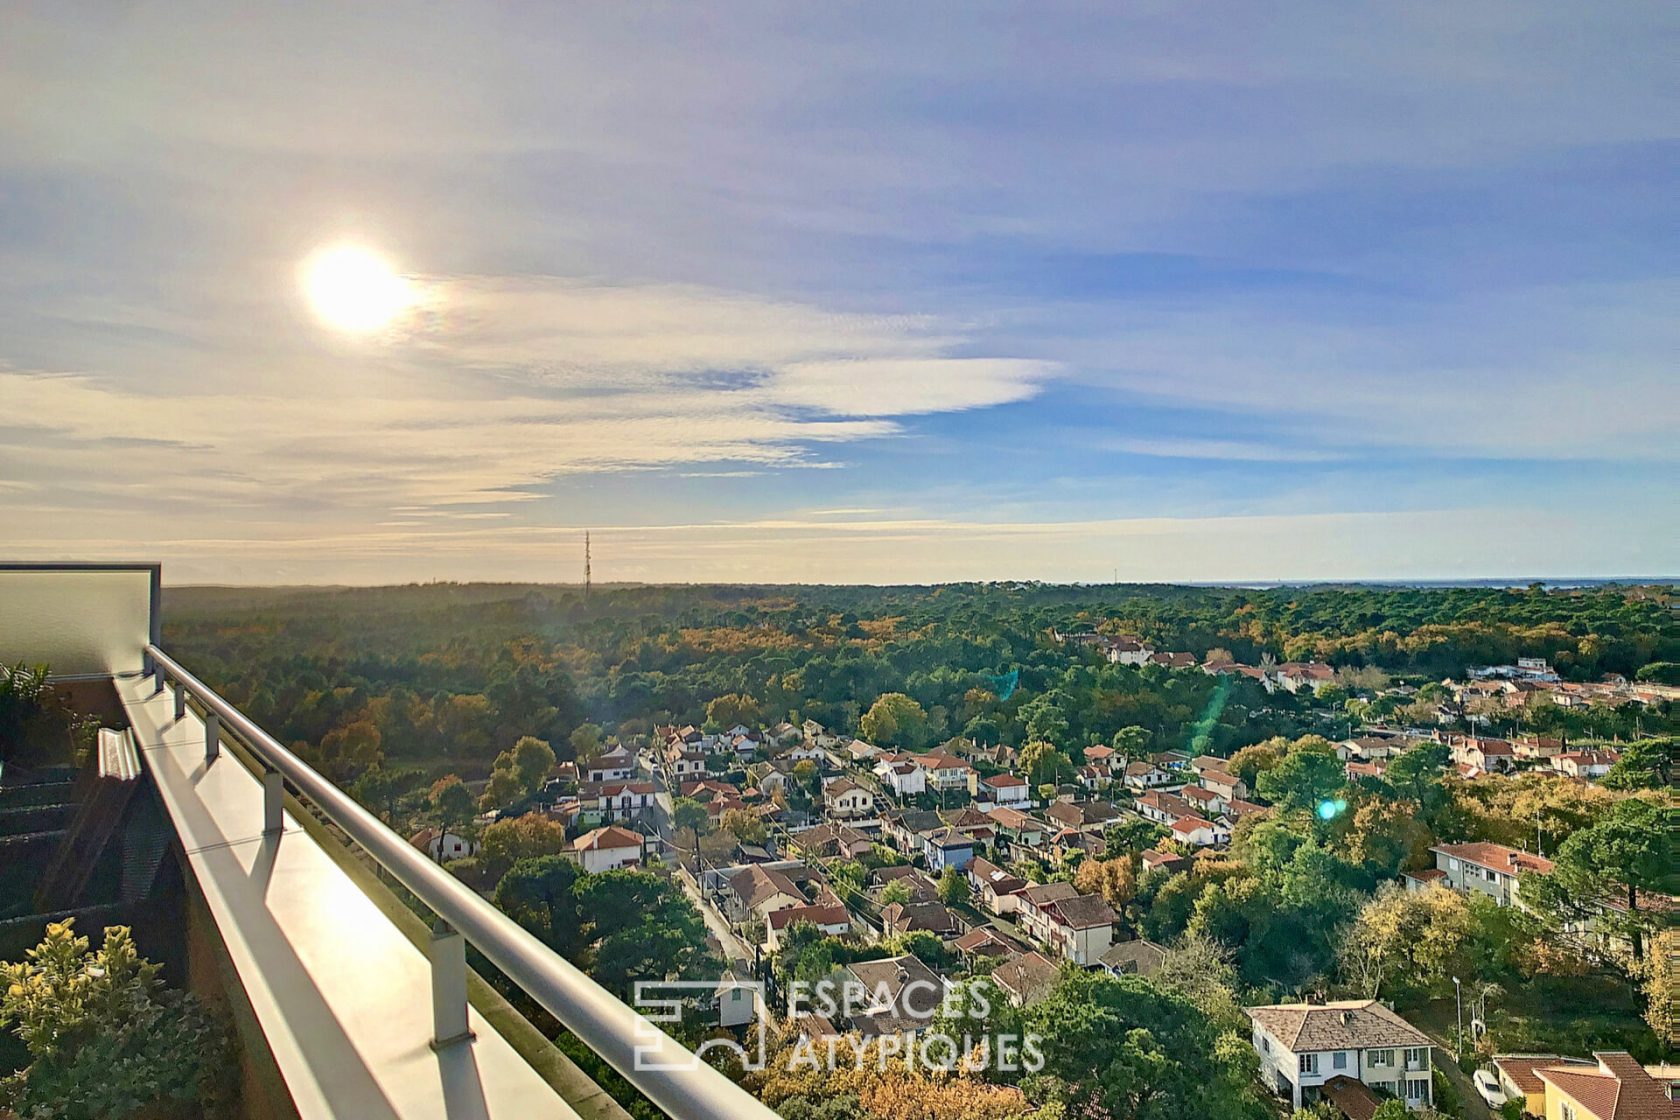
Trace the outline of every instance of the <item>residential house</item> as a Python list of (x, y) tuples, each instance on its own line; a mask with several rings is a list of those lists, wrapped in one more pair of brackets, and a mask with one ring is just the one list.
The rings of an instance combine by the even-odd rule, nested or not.
[(1415, 1110), (1432, 1105), (1431, 1041), (1427, 1035), (1375, 1000), (1353, 1000), (1324, 1003), (1297, 1003), (1247, 1008), (1253, 1026), (1252, 1043), (1261, 1060), (1261, 1079), (1296, 1110), (1320, 1098), (1327, 1082), (1340, 1076), (1402, 1100)]
[(580, 803), (593, 805), (608, 821), (634, 819), (651, 813), (654, 804), (655, 787), (652, 781), (609, 781), (598, 784), (586, 784), (580, 787), (579, 795)]
[(1093, 792), (1105, 789), (1113, 782), (1112, 774), (1107, 768), (1092, 764), (1087, 764), (1078, 768), (1075, 772), (1076, 779), (1083, 788)]
[(1199, 776), (1204, 770), (1225, 770), (1230, 760), (1216, 756), (1202, 755), (1191, 759), (1188, 766)]
[(734, 921), (753, 919), (767, 920), (770, 914), (778, 910), (806, 906), (810, 902), (784, 870), (756, 864), (724, 874), (732, 895), (728, 908)]
[(1103, 768), (1111, 772), (1120, 760), (1119, 754), (1111, 747), (1101, 744), (1096, 744), (1083, 749), (1082, 753), (1085, 763)]
[[(938, 900), (938, 891), (937, 884), (920, 870), (908, 865), (897, 865), (875, 869), (871, 874), (870, 879), (878, 888), (883, 889), (888, 885), (895, 882), (901, 882), (909, 892), (910, 901), (927, 901)], [(880, 892), (876, 890), (871, 896), (877, 896)]]
[(1051, 935), (1044, 909), (1052, 902), (1077, 896), (1079, 892), (1070, 882), (1053, 882), (1042, 884), (1030, 884), (1018, 892), (1015, 913), (1022, 930), (1036, 942), (1045, 943)]
[(882, 821), (882, 835), (906, 856), (913, 856), (923, 850), (922, 834), (943, 827), (944, 823), (937, 813), (930, 810), (907, 809), (891, 811), (885, 814)]
[(1117, 977), (1127, 975), (1150, 976), (1164, 963), (1166, 951), (1162, 946), (1144, 939), (1133, 939), (1114, 943), (1100, 956), (1099, 961), (1104, 970)]
[(755, 762), (747, 767), (747, 777), (761, 793), (767, 797), (772, 797), (779, 793), (785, 795), (791, 779), (791, 764), (781, 760)]
[(927, 787), (935, 792), (968, 791), (970, 775), (974, 771), (968, 762), (941, 750), (914, 757), (916, 762), (925, 770)]
[(830, 903), (797, 905), (771, 911), (766, 920), (766, 944), (773, 950), (779, 949), (783, 938), (790, 927), (797, 922), (808, 922), (817, 927), (822, 933), (832, 936), (846, 936), (852, 929), (850, 913), (844, 905)]
[(1047, 902), (1040, 908), (1047, 934), (1042, 943), (1062, 957), (1081, 967), (1095, 967), (1111, 944), (1115, 914), (1106, 901), (1098, 895), (1076, 895)]
[(1247, 798), (1249, 791), (1247, 785), (1242, 779), (1223, 770), (1210, 768), (1200, 771), (1200, 785), (1227, 800)]
[(972, 792), (976, 798), (988, 801), (994, 805), (1024, 808), (1030, 803), (1030, 786), (1024, 778), (1010, 773), (1001, 773), (980, 778), (971, 771), (973, 778)]
[(823, 788), (823, 798), (825, 810), (830, 816), (846, 819), (858, 819), (873, 815), (875, 804), (874, 794), (870, 790), (847, 778), (839, 777), (825, 784)]
[(953, 942), (951, 946), (971, 961), (977, 958), (991, 958), (1011, 956), (1019, 952), (1018, 947), (991, 927), (982, 925), (974, 927)]
[(790, 847), (795, 848), (807, 859), (823, 859), (830, 858), (855, 859), (869, 852), (874, 844), (868, 835), (840, 822), (826, 822), (809, 829), (793, 833), (788, 840)]
[(846, 759), (855, 764), (866, 764), (886, 753), (882, 748), (861, 739), (854, 739), (845, 745), (844, 751)]
[(881, 910), (882, 934), (891, 935), (918, 932), (931, 932), (943, 938), (953, 938), (966, 931), (966, 926), (944, 905), (937, 901), (915, 901), (907, 903), (891, 903)]
[(922, 834), (923, 848), (930, 873), (940, 873), (948, 866), (962, 872), (973, 858), (975, 841), (967, 834), (955, 828), (944, 827)]
[(707, 772), (707, 763), (708, 755), (702, 750), (682, 744), (674, 744), (667, 748), (665, 756), (665, 766), (668, 777), (673, 778), (679, 781), (699, 778)]
[(579, 768), (582, 781), (589, 783), (598, 783), (627, 780), (633, 777), (638, 767), (634, 754), (621, 746), (580, 764)]
[(1520, 1100), (1525, 1114), (1538, 1117), (1546, 1117), (1546, 1084), (1535, 1071), (1542, 1067), (1573, 1067), (1591, 1070), (1596, 1068), (1595, 1063), (1583, 1059), (1569, 1058), (1547, 1053), (1495, 1055), (1492, 1065), (1501, 1089), (1510, 1100)]
[(877, 760), (873, 772), (896, 797), (905, 798), (924, 793), (927, 787), (926, 773), (921, 766), (905, 758), (894, 756), (889, 760), (886, 756)]
[(435, 861), (442, 862), (476, 855), (479, 846), (478, 842), (451, 831), (441, 831), (434, 827), (425, 827), (409, 838), (410, 844), (425, 853)]
[(767, 733), (768, 739), (773, 743), (780, 746), (801, 742), (803, 736), (801, 729), (784, 720), (771, 727)]
[(1431, 850), (1436, 856), (1438, 869), (1444, 873), (1443, 885), (1462, 893), (1478, 892), (1493, 898), (1499, 906), (1509, 905), (1517, 899), (1519, 878), (1524, 873), (1551, 873), (1554, 861), (1516, 849), (1490, 842), (1468, 842), (1433, 846)]
[(1190, 802), (1177, 794), (1153, 790), (1138, 797), (1133, 801), (1138, 814), (1148, 820), (1168, 826), (1180, 818), (1197, 815), (1197, 807)]
[(813, 743), (798, 743), (780, 757), (790, 763), (797, 763), (801, 761), (810, 761), (821, 767), (829, 764), (829, 757), (827, 751)]
[(1109, 802), (1098, 800), (1075, 802), (1059, 800), (1046, 807), (1045, 814), (1056, 824), (1077, 830), (1101, 832), (1104, 827), (1119, 816), (1119, 811)]
[(1197, 667), (1197, 660), (1194, 654), (1186, 652), (1172, 652), (1158, 651), (1151, 654), (1149, 658), (1150, 663), (1161, 665), (1170, 669), (1188, 669)]
[(1469, 736), (1453, 738), (1450, 744), (1451, 756), (1455, 763), (1472, 766), (1486, 773), (1508, 773), (1515, 770), (1516, 757), (1513, 744), (1506, 740)]
[(1160, 786), (1171, 784), (1174, 777), (1161, 767), (1149, 762), (1130, 762), (1124, 767), (1123, 780), (1126, 785), (1135, 789), (1149, 789)]
[(1277, 684), (1293, 694), (1304, 688), (1316, 691), (1333, 683), (1335, 674), (1334, 669), (1326, 663), (1311, 661), (1307, 662), (1286, 662), (1275, 667), (1272, 675)]
[(812, 719), (806, 719), (801, 726), (803, 740), (823, 748), (830, 748), (838, 746), (840, 741), (838, 736), (832, 733), (816, 720)]
[(976, 857), (968, 864), (967, 873), (973, 888), (973, 896), (976, 903), (995, 914), (1013, 913), (1016, 908), (1018, 893), (1028, 886), (1028, 882), (1022, 878), (1006, 871), (984, 858)]
[(1227, 800), (1222, 816), (1233, 824), (1244, 817), (1269, 812), (1269, 807), (1237, 798)]
[(1005, 844), (1012, 847), (1017, 845), (1028, 848), (1036, 848), (1042, 845), (1047, 828), (1044, 823), (1024, 812), (1005, 806), (999, 806), (986, 811), (988, 817), (997, 828), (999, 839)]
[(1189, 870), (1193, 862), (1189, 858), (1172, 853), (1164, 852), (1152, 848), (1144, 851), (1141, 855), (1141, 868), (1143, 872), (1160, 869), (1170, 874)]
[(1191, 815), (1178, 818), (1169, 827), (1175, 840), (1194, 847), (1204, 847), (1228, 844), (1231, 837), (1229, 827), (1217, 821), (1210, 821), (1201, 817)]
[(1153, 647), (1140, 638), (1127, 636), (1110, 639), (1106, 644), (1106, 655), (1109, 663), (1134, 666), (1140, 666), (1147, 663), (1155, 652)]
[(1544, 761), (1554, 758), (1566, 750), (1566, 740), (1560, 737), (1533, 735), (1519, 737), (1512, 742), (1517, 759), (1532, 761)]
[(573, 850), (580, 865), (587, 871), (594, 873), (639, 865), (643, 854), (644, 839), (640, 834), (617, 826), (609, 826), (595, 829), (580, 836), (573, 843)]
[(1388, 769), (1385, 761), (1348, 761), (1345, 766), (1345, 773), (1350, 781), (1381, 779)]
[(1180, 790), (1178, 796), (1190, 804), (1198, 815), (1216, 816), (1223, 812), (1227, 801), (1223, 796), (1199, 785), (1188, 785)]
[(1014, 1006), (1027, 1006), (1045, 997), (1054, 987), (1060, 976), (1060, 967), (1035, 949), (1013, 956), (997, 965), (991, 973), (991, 980)]
[(935, 1017), (945, 997), (945, 985), (937, 974), (912, 953), (895, 957), (853, 963), (845, 968), (847, 981), (870, 995), (867, 1007), (851, 1015), (850, 1026), (865, 1039), (916, 1032), (926, 1028)]
[(1571, 1064), (1536, 1067), (1534, 1072), (1544, 1084), (1545, 1114), (1547, 1120), (1675, 1120), (1680, 1117), (1680, 1101), (1671, 1096), (1670, 1086), (1654, 1078), (1649, 1071), (1624, 1050), (1594, 1052), (1595, 1068)]
[(1551, 761), (1553, 769), (1569, 777), (1585, 780), (1600, 778), (1607, 774), (1619, 757), (1612, 751), (1582, 750), (1557, 754)]

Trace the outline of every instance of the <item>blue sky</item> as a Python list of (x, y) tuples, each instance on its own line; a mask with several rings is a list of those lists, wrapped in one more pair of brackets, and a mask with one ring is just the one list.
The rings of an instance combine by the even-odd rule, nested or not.
[[(595, 530), (597, 575), (607, 579), (919, 581), (983, 578), (1214, 580), (1656, 574), (1680, 572), (1676, 294), (1676, 9), (1666, 4), (1170, 5), (314, 5), (236, 12), (217, 6), (7, 7), (0, 44), (0, 513), (12, 555), (161, 557), (173, 581), (298, 582), (577, 577), (583, 528)], [(387, 329), (352, 337), (311, 314), (298, 269), (321, 246), (366, 245), (394, 262), (417, 297)]]

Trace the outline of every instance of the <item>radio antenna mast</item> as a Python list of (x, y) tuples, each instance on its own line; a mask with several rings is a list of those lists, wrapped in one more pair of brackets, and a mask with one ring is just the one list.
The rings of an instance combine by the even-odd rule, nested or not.
[(584, 590), (586, 601), (589, 597), (591, 589), (591, 554), (590, 533), (586, 529), (585, 540)]

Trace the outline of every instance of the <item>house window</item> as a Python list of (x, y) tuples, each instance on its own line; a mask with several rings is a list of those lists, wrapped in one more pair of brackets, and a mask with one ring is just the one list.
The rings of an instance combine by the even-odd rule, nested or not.
[(1299, 1072), (1309, 1074), (1316, 1074), (1318, 1070), (1317, 1053), (1300, 1054), (1299, 1063)]
[(1408, 1048), (1405, 1052), (1405, 1060), (1409, 1068), (1426, 1068), (1428, 1059), (1428, 1048)]
[(1408, 1080), (1406, 1084), (1406, 1099), (1410, 1101), (1424, 1100), (1427, 1096), (1428, 1082), (1424, 1080)]
[(1370, 1050), (1368, 1056), (1368, 1064), (1373, 1067), (1384, 1066), (1392, 1066), (1394, 1062), (1394, 1051), (1390, 1049)]
[(1561, 1120), (1577, 1120), (1577, 1115), (1573, 1106), (1567, 1102), (1562, 1102), (1560, 1114)]
[(1342, 1070), (1347, 1068), (1347, 1052), (1338, 1051), (1333, 1054), (1332, 1065), (1335, 1070)]

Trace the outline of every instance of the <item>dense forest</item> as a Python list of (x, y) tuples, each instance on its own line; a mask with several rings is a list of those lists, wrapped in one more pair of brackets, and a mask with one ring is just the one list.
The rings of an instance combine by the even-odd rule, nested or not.
[[(1263, 589), (993, 583), (919, 587), (635, 586), (601, 587), (446, 583), (363, 589), (178, 588), (166, 593), (166, 642), (190, 666), (286, 741), (305, 743), (347, 777), (374, 755), (474, 774), (523, 735), (542, 737), (566, 757), (573, 731), (588, 724), (628, 737), (667, 721), (702, 723), (712, 700), (732, 696), (743, 719), (811, 719), (856, 734), (860, 718), (882, 693), (905, 693), (927, 714), (902, 744), (921, 747), (959, 734), (983, 742), (1043, 740), (1074, 748), (1138, 725), (1160, 746), (1204, 745), (1222, 754), (1282, 734), (1330, 730), (1306, 702), (1241, 681), (1231, 685), (1197, 672), (1110, 665), (1087, 649), (1053, 640), (1052, 629), (1140, 635), (1160, 648), (1196, 654), (1222, 649), (1241, 661), (1320, 659), (1347, 671), (1369, 667), (1420, 684), (1523, 656), (1546, 657), (1566, 678), (1587, 679), (1680, 661), (1680, 611), (1672, 587), (1522, 588), (1416, 588), (1357, 586)], [(1622, 735), (1613, 713), (1589, 731)]]

